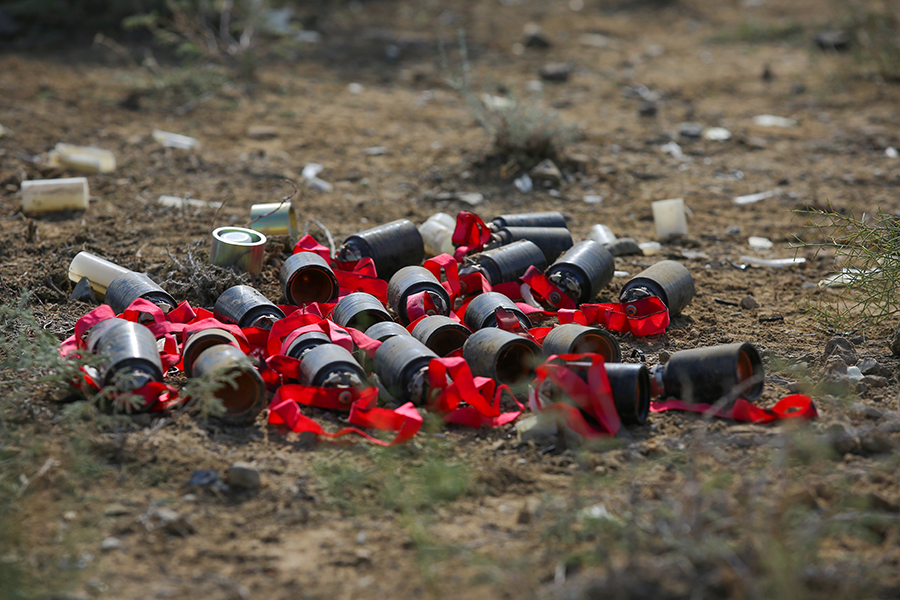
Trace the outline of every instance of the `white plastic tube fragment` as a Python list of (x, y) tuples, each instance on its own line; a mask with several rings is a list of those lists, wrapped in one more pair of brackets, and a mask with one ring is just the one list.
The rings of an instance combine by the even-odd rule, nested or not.
[(601, 224), (594, 224), (591, 228), (588, 238), (589, 239), (605, 245), (615, 241), (617, 238), (614, 232), (608, 226)]
[(116, 169), (116, 158), (112, 152), (94, 147), (81, 147), (62, 143), (58, 143), (48, 155), (49, 162), (51, 166), (63, 167), (87, 173), (110, 173)]
[(652, 203), (652, 208), (653, 216), (658, 238), (664, 240), (676, 235), (687, 235), (687, 227), (684, 202), (682, 198), (675, 198), (666, 200), (656, 201)]
[(756, 266), (776, 268), (784, 268), (795, 265), (805, 263), (806, 259), (802, 257), (785, 258), (777, 259), (765, 259), (749, 256), (740, 256), (739, 262)]
[(431, 256), (436, 256), (442, 254), (453, 254), (455, 248), (452, 242), (452, 236), (456, 226), (456, 219), (446, 213), (440, 212), (431, 216), (423, 223), (419, 227), (419, 231), (422, 236), (426, 253)]
[(88, 278), (94, 291), (104, 297), (109, 284), (117, 277), (131, 272), (131, 271), (83, 250), (75, 256), (69, 266), (68, 276), (71, 281), (77, 283), (84, 277)]
[(21, 186), (22, 194), (22, 210), (27, 214), (37, 214), (67, 210), (87, 210), (89, 201), (89, 189), (87, 179), (83, 177), (72, 178), (23, 181)]
[(197, 140), (191, 137), (175, 133), (155, 129), (152, 133), (153, 138), (164, 147), (168, 147), (182, 149), (191, 149), (199, 145)]
[(185, 208), (189, 207), (194, 208), (209, 208), (216, 209), (221, 208), (223, 202), (213, 201), (204, 201), (196, 199), (185, 198), (165, 195), (161, 195), (158, 199), (159, 204), (168, 207), (181, 208)]

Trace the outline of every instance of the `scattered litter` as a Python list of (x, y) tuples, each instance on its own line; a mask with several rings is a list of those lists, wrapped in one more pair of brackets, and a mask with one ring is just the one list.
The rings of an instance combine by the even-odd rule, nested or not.
[(713, 298), (714, 302), (721, 305), (736, 307), (740, 307), (740, 303), (731, 301), (724, 300), (717, 298)]
[(615, 233), (608, 226), (601, 224), (594, 224), (591, 228), (588, 238), (589, 239), (605, 245), (613, 242), (617, 239)]
[(496, 96), (486, 93), (481, 96), (482, 101), (487, 109), (495, 112), (499, 111), (510, 110), (515, 107), (515, 101), (509, 98), (501, 96)]
[(602, 195), (586, 195), (583, 197), (583, 201), (588, 204), (599, 204), (603, 202), (604, 198)]
[(712, 127), (704, 130), (703, 134), (703, 138), (710, 141), (725, 141), (733, 137), (730, 131), (721, 127)]
[(189, 207), (196, 208), (205, 208), (218, 209), (222, 207), (224, 203), (217, 201), (206, 201), (195, 199), (185, 198), (165, 195), (161, 195), (158, 199), (158, 203), (166, 207), (185, 208)]
[(692, 260), (707, 260), (711, 257), (706, 253), (702, 251), (694, 250), (684, 250), (681, 254), (685, 259)]
[(865, 272), (859, 269), (849, 268), (845, 268), (839, 273), (834, 274), (819, 281), (817, 285), (820, 288), (831, 288), (844, 287), (848, 285), (852, 285), (856, 280), (858, 275)]
[(546, 186), (557, 187), (562, 183), (562, 173), (554, 162), (549, 159), (545, 159), (533, 167), (529, 172), (530, 176), (534, 183), (541, 182)]
[(754, 124), (763, 127), (791, 128), (797, 126), (798, 122), (792, 119), (773, 115), (766, 114), (754, 116), (752, 120)]
[(530, 176), (527, 173), (514, 180), (514, 185), (520, 192), (525, 193), (532, 191), (533, 187), (533, 182)]
[(312, 30), (300, 30), (293, 35), (293, 39), (298, 42), (305, 43), (318, 43), (321, 41), (322, 37), (320, 33), (316, 31)]
[(27, 214), (38, 214), (68, 210), (87, 210), (89, 202), (89, 189), (87, 179), (83, 177), (72, 178), (23, 181), (21, 185), (22, 197), (22, 211)]
[(690, 140), (702, 138), (704, 129), (699, 123), (687, 122), (679, 125), (679, 135)]
[(892, 147), (888, 147), (885, 151), (886, 156), (890, 158), (898, 158), (900, 154), (896, 148)]
[(435, 200), (442, 201), (460, 201), (472, 206), (477, 206), (483, 203), (485, 198), (484, 198), (483, 194), (475, 192), (466, 193), (458, 192), (443, 192), (435, 195)]
[(778, 193), (774, 190), (773, 190), (763, 192), (735, 197), (732, 201), (736, 204), (741, 205), (753, 204), (765, 199), (773, 197)]
[(253, 139), (263, 140), (278, 137), (279, 131), (277, 127), (262, 125), (254, 125), (249, 127), (246, 132), (247, 136)]
[(447, 213), (440, 212), (433, 215), (418, 227), (419, 231), (422, 236), (426, 253), (431, 256), (436, 256), (440, 254), (453, 254), (455, 248), (452, 242), (452, 236), (456, 226), (456, 219)]
[(579, 40), (582, 45), (600, 49), (613, 48), (616, 46), (615, 40), (605, 35), (597, 33), (585, 33), (580, 36)]
[(8, 130), (1, 125), (0, 126), (0, 138), (2, 138), (7, 135), (8, 131)]
[(333, 185), (317, 177), (317, 176), (324, 168), (321, 164), (315, 163), (309, 163), (304, 166), (301, 175), (305, 180), (309, 187), (318, 191), (329, 192), (333, 190)]
[(629, 277), (631, 272), (619, 270), (615, 270), (614, 273), (614, 277)]
[(354, 82), (349, 84), (348, 85), (348, 91), (352, 94), (356, 95), (361, 94), (364, 90), (364, 86), (358, 83)]
[(639, 247), (643, 255), (648, 256), (658, 254), (661, 250), (661, 244), (658, 242), (653, 241), (649, 242), (645, 242), (638, 244)]
[(542, 81), (538, 80), (530, 80), (526, 83), (525, 88), (526, 90), (533, 93), (539, 93), (543, 91), (544, 86)]
[(762, 250), (771, 249), (773, 245), (772, 241), (764, 237), (752, 236), (748, 238), (749, 246), (754, 249)]
[(388, 148), (383, 146), (376, 146), (363, 149), (363, 154), (369, 156), (377, 156), (384, 155), (388, 153)]
[(152, 133), (152, 138), (165, 147), (188, 150), (199, 146), (198, 141), (194, 138), (176, 133), (168, 132), (156, 129)]
[(847, 366), (847, 375), (849, 379), (855, 383), (857, 383), (862, 380), (864, 376), (859, 367), (857, 366)]
[(674, 158), (678, 160), (683, 160), (685, 157), (680, 145), (673, 141), (671, 141), (659, 147), (664, 153), (669, 154)]
[(542, 80), (554, 82), (564, 82), (568, 80), (573, 70), (572, 64), (566, 63), (549, 63), (540, 68), (539, 73)]
[(94, 147), (81, 147), (63, 143), (59, 143), (48, 154), (48, 162), (51, 167), (69, 168), (78, 171), (89, 173), (106, 173), (113, 172), (116, 168), (116, 158), (112, 152)]
[(642, 253), (640, 248), (635, 239), (628, 237), (623, 238), (618, 238), (613, 241), (606, 244), (607, 250), (614, 256), (638, 255)]
[(684, 202), (682, 198), (675, 198), (652, 202), (652, 211), (658, 239), (664, 240), (677, 235), (687, 235), (687, 227)]
[(149, 510), (143, 515), (139, 519), (148, 531), (162, 530), (172, 535), (183, 537), (192, 534), (195, 530), (193, 526), (187, 518), (179, 513), (171, 509), (162, 507), (157, 507)]
[(749, 256), (740, 256), (739, 261), (748, 265), (752, 265), (764, 267), (779, 268), (784, 268), (795, 265), (805, 263), (806, 259), (802, 257), (785, 258), (777, 259), (765, 259)]

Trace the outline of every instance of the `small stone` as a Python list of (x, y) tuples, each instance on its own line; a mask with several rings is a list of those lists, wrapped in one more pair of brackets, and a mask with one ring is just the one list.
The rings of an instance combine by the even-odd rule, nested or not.
[(848, 411), (853, 415), (878, 420), (883, 417), (883, 412), (862, 402), (854, 402)]
[(226, 483), (231, 487), (236, 489), (253, 490), (259, 489), (261, 485), (261, 478), (258, 470), (248, 463), (244, 462), (236, 462), (229, 467), (226, 476)]
[(387, 147), (383, 146), (376, 146), (372, 147), (369, 147), (362, 150), (362, 154), (369, 156), (375, 156), (386, 155), (389, 151)]
[(100, 550), (106, 552), (121, 548), (121, 543), (119, 539), (115, 537), (107, 537), (101, 542), (100, 546)]
[(658, 359), (659, 364), (663, 364), (667, 363), (671, 356), (672, 355), (668, 352), (664, 350), (663, 350), (659, 352)]
[(870, 388), (881, 388), (889, 386), (889, 381), (884, 377), (877, 375), (866, 375), (861, 379), (861, 383), (863, 383)]
[(728, 235), (740, 235), (741, 231), (740, 227), (737, 225), (732, 225), (727, 228), (726, 227), (725, 234)]
[(760, 306), (757, 300), (751, 295), (745, 295), (740, 301), (740, 308), (747, 310), (756, 309)]
[(641, 247), (638, 244), (633, 238), (625, 237), (627, 238), (619, 238), (612, 242), (605, 245), (606, 249), (614, 256), (638, 255), (643, 254)]
[(837, 376), (846, 379), (848, 366), (842, 357), (838, 355), (834, 355), (827, 358), (824, 368), (824, 375)]
[(897, 356), (900, 356), (900, 325), (894, 331), (891, 338), (890, 342), (890, 346), (892, 353)]
[(63, 519), (66, 521), (70, 522), (75, 520), (78, 514), (74, 511), (66, 511), (63, 515)]
[(550, 48), (552, 44), (549, 39), (540, 27), (534, 23), (527, 23), (524, 28), (524, 33), (522, 42), (526, 47), (531, 48), (545, 49)]
[(82, 277), (76, 285), (69, 297), (69, 301), (78, 301), (97, 305), (98, 301), (91, 286), (90, 281), (87, 277)]
[(835, 451), (839, 455), (843, 455), (856, 452), (859, 447), (856, 439), (855, 432), (849, 431), (840, 425), (834, 425), (829, 428), (827, 436), (829, 444)]
[(872, 375), (876, 374), (879, 366), (876, 360), (869, 358), (861, 360), (858, 365), (861, 372), (865, 375)]
[(845, 338), (837, 336), (829, 340), (826, 344), (823, 354), (825, 358), (832, 356), (840, 356), (847, 365), (855, 365), (858, 361), (857, 355), (852, 343)]
[(104, 510), (104, 516), (116, 517), (119, 516), (125, 516), (131, 514), (132, 510), (120, 503), (114, 503), (107, 506)]
[(841, 52), (849, 49), (851, 42), (851, 38), (847, 31), (839, 29), (821, 30), (815, 37), (815, 42), (818, 47), (825, 51), (830, 51)]
[(862, 333), (860, 333), (848, 338), (848, 342), (849, 341), (855, 346), (865, 343), (866, 339), (865, 335)]
[(569, 78), (573, 70), (571, 64), (567, 63), (549, 63), (540, 68), (539, 74), (542, 79), (546, 81), (557, 82), (566, 82)]
[(276, 138), (279, 134), (279, 129), (272, 126), (259, 125), (249, 126), (246, 132), (247, 136), (253, 139), (262, 140)]
[(701, 124), (688, 122), (689, 123), (682, 123), (679, 127), (679, 135), (688, 139), (700, 139), (703, 134), (703, 128)]
[(861, 446), (864, 452), (869, 455), (876, 454), (887, 454), (892, 452), (895, 448), (895, 444), (889, 435), (879, 432), (870, 432), (861, 439)]
[(562, 174), (558, 167), (549, 159), (545, 159), (530, 170), (529, 175), (534, 182), (546, 182), (555, 187), (559, 186), (562, 180)]
[(656, 104), (651, 102), (643, 102), (640, 106), (638, 110), (639, 117), (648, 118), (656, 116), (658, 112), (658, 108)]
[(179, 513), (171, 509), (163, 507), (159, 507), (150, 510), (142, 519), (146, 527), (150, 530), (159, 529), (173, 535), (184, 537), (194, 533), (195, 529), (188, 519)]

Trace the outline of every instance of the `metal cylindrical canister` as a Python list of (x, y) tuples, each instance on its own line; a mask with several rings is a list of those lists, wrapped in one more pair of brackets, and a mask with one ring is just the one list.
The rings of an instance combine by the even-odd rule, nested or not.
[(451, 307), (449, 295), (440, 282), (428, 269), (420, 266), (408, 266), (400, 269), (390, 279), (387, 290), (387, 299), (389, 304), (401, 323), (408, 325), (411, 321), (407, 314), (406, 304), (409, 297), (422, 292), (431, 293), (438, 315), (448, 315)]
[(301, 382), (305, 385), (319, 387), (364, 387), (367, 378), (365, 372), (350, 352), (336, 344), (323, 344), (314, 347), (304, 354), (300, 366)]
[(393, 321), (385, 321), (374, 324), (364, 331), (365, 335), (375, 340), (383, 342), (388, 338), (398, 335), (405, 336), (411, 335), (409, 331), (401, 324)]
[(234, 266), (252, 274), (257, 274), (261, 272), (264, 260), (265, 246), (267, 239), (265, 235), (255, 230), (238, 227), (221, 227), (213, 230), (210, 251), (210, 263), (222, 267)]
[(296, 240), (298, 236), (297, 215), (290, 201), (271, 203), (255, 204), (250, 207), (251, 222), (254, 230), (267, 235), (286, 235), (292, 240)]
[(265, 383), (250, 359), (237, 347), (223, 344), (209, 347), (198, 356), (193, 366), (193, 377), (210, 376), (221, 381), (213, 395), (223, 403), (226, 412), (219, 418), (224, 422), (231, 425), (250, 425), (267, 404), (267, 395)]
[(331, 320), (343, 327), (349, 327), (364, 331), (376, 323), (386, 321), (393, 321), (391, 316), (382, 304), (376, 297), (364, 292), (354, 292), (339, 300), (332, 310)]
[(621, 362), (621, 351), (620, 346), (616, 338), (606, 330), (571, 323), (557, 326), (548, 333), (543, 342), (542, 348), (545, 358), (554, 355), (590, 353), (602, 355), (606, 362)]
[(471, 334), (470, 329), (446, 316), (429, 316), (419, 321), (413, 329), (412, 336), (424, 344), (438, 355), (442, 357), (446, 356), (462, 347)]
[(628, 425), (642, 425), (647, 422), (651, 398), (651, 388), (649, 372), (643, 364), (623, 363), (607, 363), (605, 366), (617, 412), (622, 422)]
[(667, 307), (671, 315), (678, 316), (691, 300), (695, 294), (694, 280), (689, 270), (681, 264), (674, 261), (666, 260), (657, 263), (644, 270), (624, 284), (620, 293), (620, 300), (627, 301), (640, 298), (644, 291), (659, 298)]
[(164, 375), (155, 337), (145, 326), (122, 319), (115, 318), (102, 321), (90, 329), (86, 343), (88, 351), (106, 356), (106, 360), (100, 369), (100, 383), (103, 388), (114, 383), (120, 391), (135, 391), (151, 381), (161, 382)]
[(542, 271), (546, 268), (547, 264), (543, 253), (537, 245), (527, 240), (521, 240), (501, 247), (485, 251), (470, 257), (468, 261), (477, 265), (488, 280), (491, 285), (515, 281), (525, 273), (531, 265)]
[(486, 328), (475, 332), (467, 339), (463, 347), (463, 356), (470, 368), (473, 375), (489, 377), (506, 384), (514, 386), (525, 383), (534, 375), (535, 369), (541, 361), (541, 349), (534, 341), (497, 328)]
[(401, 219), (349, 236), (344, 242), (344, 247), (363, 256), (372, 258), (379, 278), (388, 280), (400, 269), (405, 266), (420, 264), (424, 258), (424, 243), (421, 235), (415, 224), (406, 219)]
[(617, 239), (605, 245), (606, 249), (614, 256), (638, 255), (642, 254), (642, 250), (635, 239), (628, 237)]
[(308, 350), (324, 344), (331, 344), (332, 342), (328, 335), (321, 331), (309, 331), (299, 335), (289, 342), (285, 339), (280, 352), (281, 354), (300, 360)]
[(121, 314), (131, 303), (139, 298), (145, 299), (157, 305), (166, 313), (178, 306), (173, 297), (147, 276), (139, 273), (130, 272), (119, 276), (112, 280), (107, 289), (103, 302), (110, 306), (116, 314)]
[(183, 370), (187, 377), (193, 377), (193, 367), (194, 363), (202, 352), (211, 347), (218, 345), (228, 345), (239, 346), (237, 339), (229, 331), (219, 328), (211, 328), (203, 330), (197, 331), (191, 333), (185, 338), (182, 353)]
[(335, 275), (327, 261), (316, 253), (310, 252), (299, 252), (289, 257), (282, 265), (279, 277), (284, 295), (290, 305), (299, 305), (314, 302), (330, 302), (337, 298), (339, 291), (339, 285)]
[(567, 228), (566, 218), (562, 213), (555, 211), (549, 211), (545, 212), (538, 212), (515, 214), (502, 215), (497, 217), (492, 220), (492, 224), (497, 228), (512, 227), (536, 227)]
[(509, 297), (497, 292), (486, 292), (475, 297), (467, 306), (464, 317), (464, 321), (469, 330), (474, 331), (487, 327), (497, 327), (496, 314), (497, 310), (502, 308), (514, 314), (525, 329), (529, 329), (533, 326), (530, 320), (516, 305)]
[(435, 353), (415, 338), (397, 335), (389, 338), (376, 350), (374, 363), (376, 373), (382, 385), (389, 394), (400, 401), (411, 401), (417, 404), (423, 404), (428, 394), (427, 369), (431, 360), (438, 357)]
[(573, 246), (572, 236), (568, 229), (561, 227), (505, 227), (498, 230), (496, 235), (504, 246), (520, 240), (528, 240), (538, 246), (542, 252), (547, 263), (553, 262), (564, 252)]
[(753, 401), (761, 396), (764, 385), (764, 370), (759, 353), (752, 344), (745, 342), (739, 343), (680, 351), (673, 353), (665, 364), (658, 367), (654, 374), (661, 379), (664, 397), (676, 398), (688, 403), (715, 403), (723, 399), (730, 401), (740, 397)]
[(214, 308), (214, 317), (224, 323), (237, 324), (240, 328), (257, 327), (269, 330), (274, 322), (285, 317), (284, 312), (253, 287), (245, 285), (238, 285), (225, 290), (216, 301)]
[[(603, 245), (591, 240), (586, 240), (574, 246), (564, 254), (553, 264), (546, 271), (547, 278), (574, 300), (578, 304), (589, 302), (613, 279), (615, 268), (615, 260), (612, 255)], [(553, 298), (549, 299), (554, 302)]]

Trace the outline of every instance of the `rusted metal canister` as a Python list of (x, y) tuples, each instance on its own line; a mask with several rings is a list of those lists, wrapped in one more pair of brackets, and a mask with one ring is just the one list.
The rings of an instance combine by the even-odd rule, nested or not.
[(496, 314), (497, 310), (502, 308), (515, 315), (526, 330), (533, 326), (529, 318), (516, 305), (509, 297), (497, 292), (486, 292), (475, 297), (467, 306), (464, 317), (464, 321), (467, 328), (472, 331), (488, 327), (497, 327)]
[(298, 359), (302, 359), (307, 351), (320, 345), (332, 343), (331, 339), (324, 332), (318, 331), (308, 331), (296, 337), (288, 343), (286, 338), (282, 346), (280, 353), (287, 356)]
[(673, 353), (665, 364), (656, 366), (653, 371), (653, 395), (657, 397), (676, 398), (688, 403), (715, 403), (723, 399), (728, 403), (740, 397), (750, 400), (758, 399), (763, 392), (765, 373), (759, 353), (752, 344), (745, 342), (680, 351)]
[(497, 328), (486, 328), (475, 332), (467, 339), (463, 347), (463, 356), (474, 375), (488, 377), (511, 386), (519, 386), (526, 383), (534, 376), (535, 369), (541, 360), (541, 349), (534, 341)]
[(116, 314), (120, 314), (134, 301), (139, 298), (145, 299), (157, 305), (166, 313), (178, 306), (174, 298), (146, 275), (134, 272), (130, 272), (119, 276), (112, 280), (107, 288), (104, 303), (108, 304)]
[(314, 252), (299, 252), (289, 257), (283, 264), (280, 271), (280, 281), (284, 295), (290, 305), (299, 305), (314, 302), (330, 302), (337, 298), (339, 291), (339, 284), (333, 271), (326, 260)]
[(537, 245), (527, 240), (520, 240), (504, 246), (482, 252), (467, 258), (467, 266), (462, 268), (464, 273), (467, 268), (474, 268), (481, 271), (492, 285), (509, 282), (514, 282), (526, 272), (531, 265), (542, 271), (546, 268), (547, 264), (543, 253)]
[(336, 344), (323, 344), (314, 347), (306, 352), (301, 360), (300, 369), (301, 382), (307, 386), (344, 388), (355, 387), (364, 387), (367, 378), (365, 372), (350, 352)]
[(691, 300), (695, 294), (694, 280), (689, 270), (681, 264), (674, 261), (666, 260), (657, 263), (644, 270), (624, 284), (620, 293), (620, 299), (624, 302), (635, 300), (649, 295), (656, 296), (667, 306), (670, 314), (674, 316), (679, 315)]
[(446, 316), (430, 316), (419, 321), (413, 329), (412, 336), (424, 344), (438, 355), (442, 357), (446, 356), (462, 347), (466, 340), (471, 335), (471, 331), (465, 326)]
[(339, 300), (332, 310), (331, 320), (342, 327), (349, 327), (364, 331), (376, 323), (394, 320), (382, 304), (376, 297), (364, 292), (354, 292)]
[(548, 333), (543, 342), (542, 349), (545, 358), (554, 355), (592, 353), (601, 355), (606, 362), (613, 362), (617, 363), (621, 361), (621, 350), (617, 339), (607, 331), (599, 328), (570, 323), (557, 326)]
[(253, 287), (245, 285), (238, 285), (225, 290), (216, 301), (214, 308), (214, 317), (224, 323), (237, 324), (240, 328), (255, 327), (263, 329), (271, 329), (274, 322), (285, 317), (284, 312)]
[(409, 297), (418, 293), (425, 292), (430, 294), (438, 314), (448, 315), (451, 307), (449, 295), (435, 276), (426, 268), (419, 266), (408, 266), (400, 269), (392, 276), (388, 284), (387, 295), (388, 303), (401, 323), (408, 325), (411, 321), (408, 316), (406, 304)]
[(374, 324), (364, 331), (365, 335), (375, 340), (383, 342), (388, 338), (396, 335), (407, 336), (411, 335), (405, 327), (399, 323), (392, 321), (385, 321)]
[(520, 227), (538, 227), (561, 228), (567, 228), (566, 218), (562, 213), (555, 211), (549, 211), (545, 212), (536, 212), (516, 214), (501, 215), (493, 219), (491, 223), (497, 228)]
[(542, 252), (547, 263), (553, 262), (564, 252), (573, 246), (572, 236), (568, 229), (561, 227), (505, 227), (498, 230), (495, 234), (501, 245), (507, 245), (516, 241), (527, 240), (538, 246)]
[(93, 326), (88, 332), (86, 344), (88, 351), (105, 356), (107, 360), (100, 368), (100, 377), (98, 383), (103, 387), (115, 384), (120, 391), (135, 391), (151, 381), (161, 382), (164, 375), (155, 337), (145, 326), (122, 319), (115, 318), (105, 320)]
[(210, 346), (198, 356), (193, 365), (193, 377), (200, 377), (209, 375), (215, 378), (222, 377), (221, 385), (212, 394), (224, 404), (225, 412), (219, 419), (230, 425), (250, 425), (267, 404), (267, 391), (262, 378), (250, 359), (237, 347), (225, 344)]
[(438, 356), (418, 340), (410, 336), (398, 336), (389, 337), (376, 351), (374, 362), (375, 371), (384, 389), (392, 396), (400, 401), (410, 401), (416, 404), (423, 404), (427, 399), (429, 386), (428, 385), (427, 371), (430, 361)]
[(185, 337), (183, 346), (182, 355), (183, 369), (186, 376), (193, 377), (193, 366), (199, 355), (207, 349), (217, 345), (232, 345), (239, 348), (239, 343), (232, 333), (222, 328), (210, 328), (204, 330), (196, 331), (189, 334)]
[[(613, 279), (615, 268), (615, 260), (612, 255), (603, 245), (591, 240), (586, 240), (574, 246), (549, 267), (545, 273), (549, 280), (562, 290), (577, 304), (589, 302)], [(558, 299), (548, 298), (552, 302), (558, 302)]]
[(619, 238), (605, 245), (605, 248), (609, 251), (611, 255), (615, 256), (638, 255), (642, 254), (642, 251), (637, 242), (637, 241), (632, 238)]
[(628, 363), (607, 363), (605, 366), (617, 412), (623, 423), (627, 425), (643, 425), (648, 419), (651, 397), (651, 387), (649, 370), (642, 364)]
[(405, 266), (420, 264), (424, 258), (424, 243), (416, 225), (407, 219), (401, 219), (346, 237), (338, 256), (349, 259), (353, 256), (373, 258), (379, 279), (389, 280), (400, 269)]

